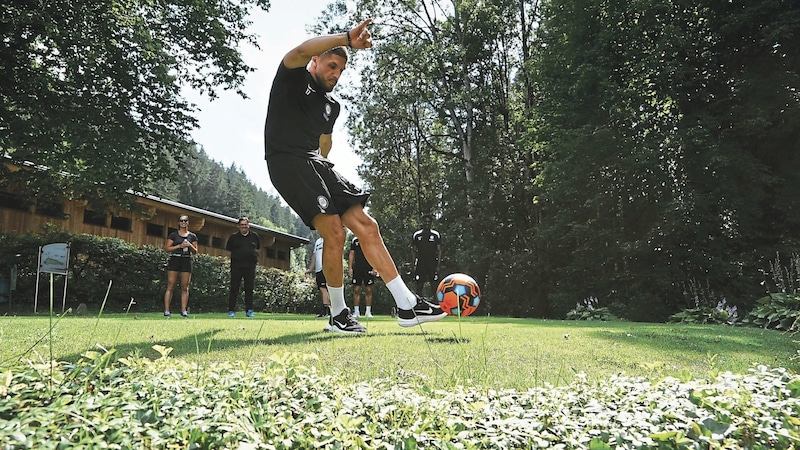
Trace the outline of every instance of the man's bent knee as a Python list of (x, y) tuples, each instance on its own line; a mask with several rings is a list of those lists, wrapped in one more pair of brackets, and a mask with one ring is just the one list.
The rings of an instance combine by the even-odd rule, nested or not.
[(376, 220), (370, 216), (362, 209), (351, 208), (346, 215), (342, 217), (343, 224), (348, 228), (363, 242), (380, 236), (379, 226)]
[(346, 236), (346, 234), (343, 227), (341, 218), (337, 215), (326, 214), (320, 213), (313, 219), (312, 223), (317, 231), (324, 240), (332, 239), (339, 240), (339, 237), (343, 241)]

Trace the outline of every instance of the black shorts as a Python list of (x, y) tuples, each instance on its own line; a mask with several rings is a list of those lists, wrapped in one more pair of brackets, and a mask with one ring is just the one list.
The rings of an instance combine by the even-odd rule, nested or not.
[(359, 285), (370, 286), (374, 284), (375, 278), (371, 270), (356, 270), (354, 269), (352, 277), (352, 285)]
[(286, 153), (271, 154), (267, 159), (267, 164), (272, 184), (291, 208), (296, 212), (306, 225), (314, 229), (311, 222), (319, 213), (343, 215), (350, 207), (358, 204), (365, 205), (370, 194), (351, 183), (334, 170), (331, 162), (321, 157), (316, 158), (299, 156)]
[(185, 272), (192, 273), (192, 258), (190, 257), (176, 256), (170, 255), (168, 259), (167, 268), (168, 271), (181, 272)]
[(414, 280), (417, 281), (436, 283), (439, 279), (438, 272), (433, 268), (418, 267), (414, 272)]
[(315, 280), (318, 288), (320, 289), (325, 288), (327, 289), (327, 285), (325, 277), (323, 271), (320, 271), (315, 273)]

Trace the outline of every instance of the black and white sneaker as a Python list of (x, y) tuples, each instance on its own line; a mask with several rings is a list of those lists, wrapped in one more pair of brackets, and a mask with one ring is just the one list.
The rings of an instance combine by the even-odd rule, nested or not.
[(448, 315), (439, 306), (422, 298), (417, 295), (417, 303), (413, 308), (408, 310), (402, 309), (397, 309), (398, 324), (402, 327), (412, 327), (424, 323), (436, 321), (443, 318)]
[(366, 328), (361, 325), (351, 314), (349, 309), (346, 308), (336, 316), (330, 316), (326, 329), (330, 331), (346, 333), (366, 333)]

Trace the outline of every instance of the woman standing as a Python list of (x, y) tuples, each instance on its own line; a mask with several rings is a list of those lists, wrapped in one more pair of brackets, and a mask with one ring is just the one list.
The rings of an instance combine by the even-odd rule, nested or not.
[(179, 272), (181, 276), (180, 284), (181, 286), (181, 316), (188, 319), (188, 308), (189, 284), (191, 279), (192, 265), (192, 255), (198, 251), (197, 244), (198, 239), (196, 235), (188, 230), (189, 217), (183, 214), (179, 218), (179, 226), (177, 231), (173, 231), (168, 237), (165, 249), (170, 253), (167, 268), (167, 285), (164, 300), (164, 317), (170, 317), (170, 303), (172, 298), (173, 292)]

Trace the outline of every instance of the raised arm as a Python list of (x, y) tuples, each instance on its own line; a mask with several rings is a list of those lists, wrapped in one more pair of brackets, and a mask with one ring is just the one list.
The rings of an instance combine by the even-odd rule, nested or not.
[(286, 67), (292, 69), (306, 66), (312, 57), (319, 55), (335, 47), (342, 46), (348, 46), (355, 49), (363, 49), (372, 47), (371, 35), (366, 27), (372, 22), (372, 19), (367, 19), (360, 24), (346, 33), (319, 36), (307, 40), (288, 52), (283, 58), (283, 62)]

